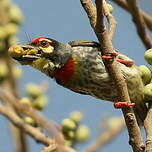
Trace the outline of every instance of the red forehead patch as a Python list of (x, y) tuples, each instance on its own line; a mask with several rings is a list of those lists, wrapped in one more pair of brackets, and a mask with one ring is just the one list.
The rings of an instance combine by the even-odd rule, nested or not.
[(32, 39), (32, 43), (37, 43), (42, 39), (47, 38), (45, 37), (39, 37), (37, 38), (33, 40)]

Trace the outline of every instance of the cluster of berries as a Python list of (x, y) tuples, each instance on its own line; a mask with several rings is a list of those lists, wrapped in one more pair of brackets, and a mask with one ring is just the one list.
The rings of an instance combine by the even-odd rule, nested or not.
[[(142, 76), (143, 80), (147, 83), (145, 83), (144, 92), (144, 97), (146, 102), (151, 102), (152, 100), (152, 87), (151, 78), (152, 78), (151, 74), (151, 70), (148, 70), (144, 67), (140, 68), (142, 69), (142, 74), (143, 74)], [(144, 56), (145, 60), (149, 63), (148, 64), (152, 65), (152, 49), (149, 49), (145, 52)]]
[(11, 45), (16, 44), (18, 40), (16, 34), (17, 36), (18, 30), (19, 32), (19, 27), (23, 20), (23, 17), (21, 11), (17, 5), (11, 3), (10, 0), (1, 0), (0, 3), (0, 9), (3, 10), (4, 13), (0, 15), (0, 55), (3, 55), (4, 52), (7, 52), (7, 50)]
[(82, 115), (82, 113), (78, 111), (75, 111), (70, 114), (69, 118), (63, 119), (61, 124), (62, 128), (62, 132), (65, 138), (67, 146), (71, 146), (71, 147), (75, 146), (75, 144), (82, 142), (84, 142), (89, 138), (90, 132), (89, 128), (85, 125), (81, 125)]
[[(32, 107), (37, 110), (41, 111), (46, 107), (48, 100), (47, 96), (44, 93), (43, 88), (42, 90), (41, 86), (31, 83), (30, 83), (26, 85), (26, 91), (27, 97), (24, 97), (20, 99), (20, 102), (24, 104), (26, 104)], [(24, 117), (25, 122), (33, 126), (37, 126), (36, 122), (31, 117), (27, 116)]]

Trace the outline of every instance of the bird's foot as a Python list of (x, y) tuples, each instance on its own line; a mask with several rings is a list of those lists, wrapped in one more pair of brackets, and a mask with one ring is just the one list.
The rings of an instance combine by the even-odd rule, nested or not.
[(114, 102), (114, 106), (116, 109), (125, 108), (131, 107), (135, 106), (135, 103), (131, 103), (123, 102), (116, 102), (115, 104)]
[(118, 56), (119, 53), (115, 51), (111, 52), (110, 54), (104, 55), (103, 54), (102, 59), (106, 61), (111, 61), (109, 60), (114, 59), (114, 57)]
[(121, 59), (116, 59), (116, 61), (121, 63), (127, 66), (127, 67), (131, 67), (134, 63), (135, 62), (127, 60)]
[[(110, 54), (104, 55), (102, 57), (103, 60), (108, 61), (113, 61), (114, 58), (120, 54), (116, 51), (111, 52)], [(117, 58), (116, 61), (125, 65), (128, 67), (130, 67), (135, 63), (132, 61), (126, 60)]]

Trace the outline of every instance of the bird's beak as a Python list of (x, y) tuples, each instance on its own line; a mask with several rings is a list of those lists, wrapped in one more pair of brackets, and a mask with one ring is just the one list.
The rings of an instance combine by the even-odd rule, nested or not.
[(40, 55), (38, 48), (35, 47), (27, 44), (28, 45), (15, 45), (11, 47), (10, 47), (8, 51), (11, 57), (18, 61), (22, 64), (24, 64), (28, 65), (32, 64), (33, 61), (40, 58), (41, 57), (41, 53)]

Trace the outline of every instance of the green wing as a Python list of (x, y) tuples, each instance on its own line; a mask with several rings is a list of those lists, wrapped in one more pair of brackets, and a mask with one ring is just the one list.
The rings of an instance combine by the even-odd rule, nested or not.
[(82, 46), (95, 47), (100, 47), (100, 44), (99, 43), (94, 41), (80, 40), (74, 40), (76, 41), (71, 41), (67, 43), (73, 47)]

